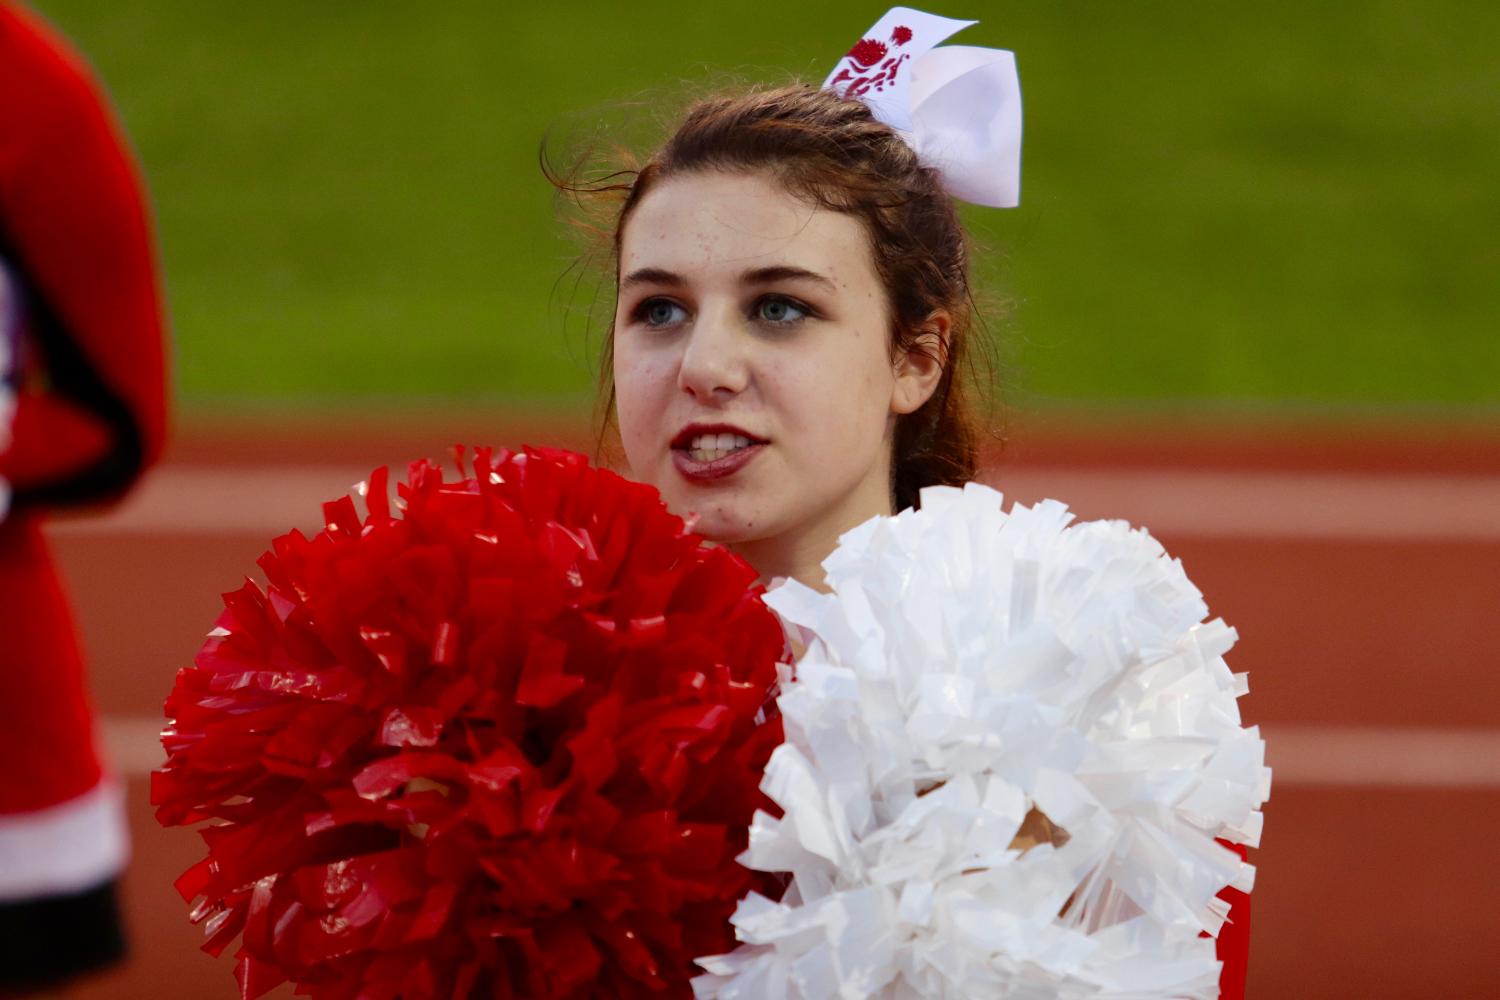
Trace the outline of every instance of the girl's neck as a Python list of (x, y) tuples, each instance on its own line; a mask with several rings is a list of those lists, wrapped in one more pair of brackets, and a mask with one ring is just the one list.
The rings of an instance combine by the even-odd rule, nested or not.
[(874, 516), (893, 514), (892, 500), (887, 490), (880, 489), (862, 497), (857, 490), (842, 502), (780, 535), (738, 543), (731, 546), (758, 571), (762, 582), (767, 584), (779, 577), (792, 578), (816, 590), (827, 592), (823, 561), (833, 552), (841, 535)]
[(820, 562), (831, 552), (837, 540), (836, 535), (832, 544), (825, 545), (805, 538), (788, 545), (787, 540), (779, 537), (738, 544), (732, 547), (759, 572), (761, 582), (768, 585), (778, 578), (792, 578), (819, 591), (826, 591), (825, 574)]

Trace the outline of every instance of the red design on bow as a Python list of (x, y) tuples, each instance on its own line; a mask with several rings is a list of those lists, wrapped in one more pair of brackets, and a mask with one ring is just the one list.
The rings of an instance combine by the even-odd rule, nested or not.
[(862, 68), (867, 68), (884, 59), (888, 51), (887, 46), (878, 40), (866, 38), (861, 40), (852, 47), (848, 54), (848, 58), (852, 59)]
[[(908, 53), (888, 57), (889, 50), (885, 43), (873, 38), (863, 38), (853, 46), (844, 59), (848, 62), (833, 78), (831, 82), (845, 98), (854, 98), (871, 91), (880, 92), (895, 81), (901, 65), (909, 58)], [(892, 32), (891, 41), (899, 48), (912, 39), (911, 28), (899, 24)]]

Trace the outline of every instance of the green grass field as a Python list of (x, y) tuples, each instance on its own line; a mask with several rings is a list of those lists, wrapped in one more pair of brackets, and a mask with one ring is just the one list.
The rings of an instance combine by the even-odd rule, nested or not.
[[(1500, 8), (1467, 0), (1313, 3), (969, 1), (939, 10), (984, 20), (955, 40), (1017, 51), (1027, 116), (1022, 209), (968, 213), (984, 246), (983, 288), (1014, 305), (992, 321), (1009, 398), (1024, 405), (1183, 406), (1494, 411), (1500, 392)], [(593, 283), (556, 285), (571, 256), (536, 161), (544, 132), (631, 117), (608, 105), (731, 71), (747, 78), (818, 77), (885, 8), (879, 4), (768, 1), (741, 8), (697, 3), (293, 2), (38, 0), (37, 5), (80, 44), (109, 86), (144, 161), (159, 220), (183, 398), (191, 407), (267, 404), (404, 405), (413, 401), (575, 407), (588, 393), (599, 325), (585, 329)]]

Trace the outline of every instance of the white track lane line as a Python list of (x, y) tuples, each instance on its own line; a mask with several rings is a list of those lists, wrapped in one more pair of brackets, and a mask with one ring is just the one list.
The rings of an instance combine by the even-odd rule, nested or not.
[[(1500, 476), (1466, 476), (1113, 470), (1029, 467), (1021, 470), (991, 472), (984, 477), (1014, 500), (1030, 503), (1049, 496), (1065, 501), (1081, 518), (1120, 518), (1145, 525), (1165, 537), (1195, 537), (1409, 541), (1500, 541)], [(103, 515), (55, 521), (51, 529), (62, 535), (249, 535), (266, 539), (298, 526), (306, 531), (320, 528), (321, 502), (340, 496), (370, 472), (367, 468), (328, 466), (165, 467), (154, 472), (122, 507)]]
[(1006, 492), (1009, 499), (1030, 503), (1050, 496), (1064, 501), (1082, 518), (1122, 518), (1166, 536), (1324, 540), (1433, 541), (1474, 540), (1500, 541), (1500, 477), (1259, 472), (1224, 472), (1107, 470), (1060, 468), (988, 473), (984, 480)]
[[(1351, 728), (1283, 725), (1261, 727), (1267, 743), (1267, 762), (1274, 770), (1273, 789), (1293, 786), (1438, 788), (1447, 789), (1500, 789), (1500, 730), (1457, 730), (1406, 728)], [(106, 717), (102, 722), (104, 748), (111, 765), (127, 777), (138, 777), (161, 765), (165, 758), (158, 737), (163, 721), (144, 717)]]

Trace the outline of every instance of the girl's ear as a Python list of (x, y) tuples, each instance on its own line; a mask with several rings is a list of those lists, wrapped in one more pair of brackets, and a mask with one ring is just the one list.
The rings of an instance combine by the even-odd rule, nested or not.
[(946, 310), (937, 310), (926, 319), (908, 348), (898, 351), (894, 359), (895, 384), (890, 408), (894, 414), (902, 415), (914, 412), (926, 402), (937, 388), (947, 361), (952, 319)]

